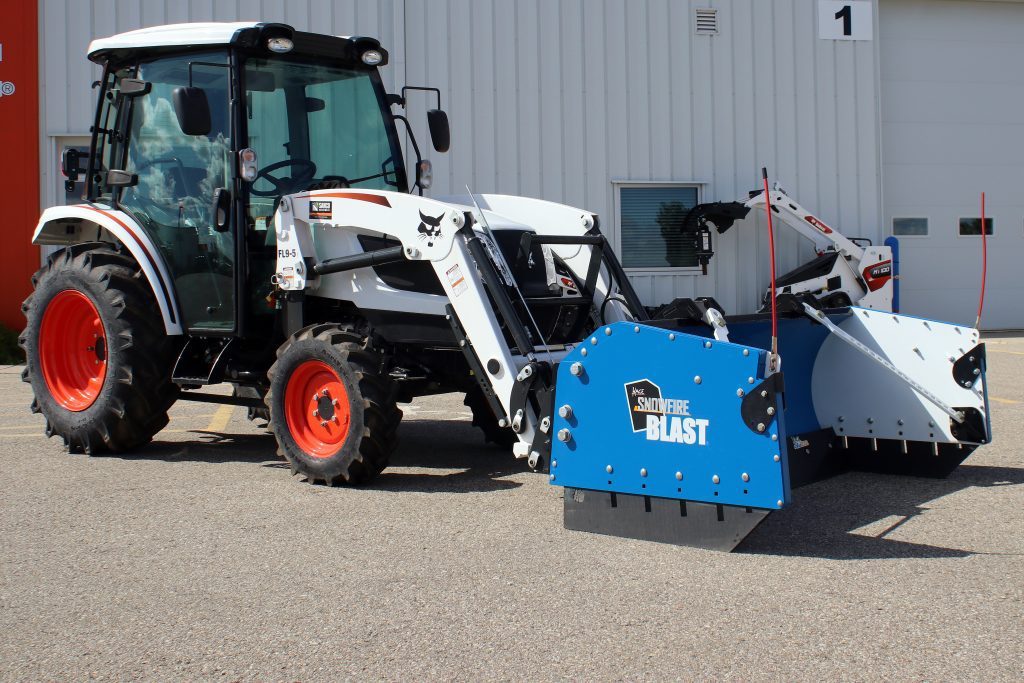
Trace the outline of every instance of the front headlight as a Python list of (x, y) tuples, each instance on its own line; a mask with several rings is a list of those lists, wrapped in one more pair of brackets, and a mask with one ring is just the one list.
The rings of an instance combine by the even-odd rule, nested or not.
[(364, 64), (372, 66), (375, 66), (381, 63), (383, 57), (380, 51), (376, 50), (368, 50), (362, 54), (361, 58)]

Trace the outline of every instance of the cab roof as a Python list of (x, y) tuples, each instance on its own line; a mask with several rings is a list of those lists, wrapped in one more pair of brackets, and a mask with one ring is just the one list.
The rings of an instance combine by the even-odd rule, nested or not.
[(219, 22), (185, 23), (147, 27), (114, 35), (106, 38), (95, 39), (89, 44), (88, 57), (93, 60), (102, 54), (112, 51), (181, 46), (228, 45), (239, 30), (257, 27), (261, 22), (249, 21), (247, 22)]
[(370, 49), (378, 50), (382, 56), (380, 66), (387, 64), (387, 53), (376, 39), (364, 37), (334, 36), (300, 32), (287, 24), (251, 21), (238, 22), (205, 22), (162, 25), (143, 28), (91, 41), (87, 54), (91, 61), (101, 63), (108, 60), (119, 60), (154, 52), (183, 51), (206, 46), (231, 45), (249, 49), (264, 44), (267, 37), (276, 36), (291, 37), (295, 42), (295, 53), (327, 55), (356, 62), (363, 51)]

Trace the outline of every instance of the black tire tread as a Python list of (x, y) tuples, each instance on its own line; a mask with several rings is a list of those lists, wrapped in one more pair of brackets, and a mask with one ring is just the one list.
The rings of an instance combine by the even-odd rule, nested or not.
[[(363, 421), (361, 425), (352, 424), (350, 429), (361, 429), (358, 448), (353, 459), (349, 463), (337, 462), (335, 467), (325, 472), (313, 472), (303, 467), (302, 461), (294, 457), (278, 438), (278, 454), (289, 462), (293, 474), (303, 474), (311, 484), (320, 481), (329, 486), (366, 484), (385, 469), (398, 441), (397, 432), (403, 413), (396, 405), (390, 378), (383, 372), (380, 354), (373, 350), (368, 338), (337, 324), (318, 324), (300, 330), (279, 347), (276, 360), (267, 373), (272, 385), (280, 369), (281, 359), (292, 345), (299, 341), (316, 340), (334, 347), (344, 362), (349, 365), (358, 381), (358, 388), (363, 408)], [(273, 418), (273, 395), (272, 390), (267, 392), (265, 402)], [(271, 426), (275, 431), (287, 428), (281, 420), (271, 420)]]
[(28, 325), (19, 337), (19, 343), (26, 353), (27, 363), (21, 379), (32, 384), (36, 395), (31, 406), (32, 412), (44, 412), (47, 436), (61, 436), (68, 451), (91, 454), (128, 451), (149, 442), (168, 422), (167, 412), (178, 396), (178, 388), (171, 381), (169, 367), (172, 345), (164, 330), (152, 291), (133, 258), (109, 243), (83, 243), (68, 247), (50, 256), (46, 264), (31, 277), (35, 291), (23, 302), (22, 309), (30, 322), (35, 314), (38, 287), (64, 270), (72, 270), (95, 282), (100, 288), (101, 304), (113, 319), (113, 329), (106, 329), (108, 347), (113, 349), (115, 344), (127, 364), (107, 366), (117, 385), (102, 401), (101, 408), (88, 425), (69, 428), (57, 411), (63, 410), (39, 401), (39, 393), (47, 391), (35, 357), (33, 340), (28, 337), (33, 326)]

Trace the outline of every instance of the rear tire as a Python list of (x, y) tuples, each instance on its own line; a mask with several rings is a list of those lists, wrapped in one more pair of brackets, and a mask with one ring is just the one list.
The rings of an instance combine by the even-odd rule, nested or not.
[(383, 371), (381, 356), (370, 347), (366, 337), (332, 324), (322, 324), (309, 327), (297, 333), (278, 350), (277, 359), (269, 371), (270, 387), (266, 400), (271, 419), (270, 423), (279, 444), (278, 453), (290, 463), (293, 474), (303, 474), (310, 483), (322, 482), (330, 486), (341, 484), (359, 485), (370, 481), (384, 469), (397, 443), (397, 430), (402, 414), (395, 404), (391, 381)]
[(61, 436), (70, 452), (127, 452), (149, 442), (168, 422), (167, 412), (178, 396), (178, 388), (169, 380), (173, 346), (165, 331), (151, 290), (132, 258), (107, 244), (94, 243), (71, 246), (51, 256), (46, 265), (33, 276), (34, 293), (22, 304), (28, 325), (18, 340), (25, 351), (27, 363), (21, 378), (31, 384), (35, 397), (31, 410), (45, 415), (47, 436)]

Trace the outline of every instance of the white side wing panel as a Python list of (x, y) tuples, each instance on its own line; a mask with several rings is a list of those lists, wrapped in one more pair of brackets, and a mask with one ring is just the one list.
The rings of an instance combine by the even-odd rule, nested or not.
[[(820, 348), (813, 370), (812, 393), (816, 415), (822, 427), (831, 427), (841, 436), (934, 442), (958, 442), (950, 430), (950, 418), (945, 412), (887, 369), (834, 335), (829, 335)], [(952, 376), (953, 360), (958, 359), (978, 344), (978, 330), (946, 323), (854, 307), (853, 314), (838, 326), (897, 367), (947, 405), (957, 408), (974, 408), (986, 415), (984, 379), (979, 378), (970, 389), (958, 385)]]

